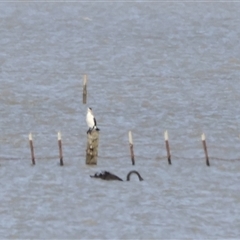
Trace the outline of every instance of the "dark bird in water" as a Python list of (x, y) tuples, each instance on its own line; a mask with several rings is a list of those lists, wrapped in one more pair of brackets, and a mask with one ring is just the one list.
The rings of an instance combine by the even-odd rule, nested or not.
[(94, 116), (92, 109), (93, 108), (88, 108), (86, 117), (86, 121), (89, 128), (87, 132), (87, 133), (91, 133), (91, 131), (95, 129), (95, 130), (99, 131), (100, 130), (97, 126), (97, 122), (95, 117)]
[[(111, 173), (107, 171), (101, 171), (96, 173), (92, 176), (89, 177), (96, 178), (100, 178), (104, 180), (114, 180), (123, 181), (123, 180), (114, 174)], [(130, 181), (130, 178), (131, 174), (135, 173), (138, 177), (140, 181), (143, 181), (143, 179), (139, 173), (137, 171), (133, 170), (134, 171), (131, 171), (127, 174), (126, 181)]]
[(92, 176), (89, 177), (96, 178), (100, 178), (104, 180), (116, 180), (123, 181), (122, 179), (115, 175), (107, 171), (100, 171), (102, 172), (98, 172), (96, 173)]

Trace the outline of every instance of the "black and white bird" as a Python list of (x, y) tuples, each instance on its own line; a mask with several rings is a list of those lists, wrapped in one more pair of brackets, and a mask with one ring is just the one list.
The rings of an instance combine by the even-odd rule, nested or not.
[(87, 133), (91, 133), (91, 131), (95, 129), (95, 130), (99, 131), (100, 130), (97, 126), (97, 123), (95, 118), (93, 114), (92, 108), (89, 107), (87, 111), (86, 120), (87, 124), (89, 128), (87, 132)]

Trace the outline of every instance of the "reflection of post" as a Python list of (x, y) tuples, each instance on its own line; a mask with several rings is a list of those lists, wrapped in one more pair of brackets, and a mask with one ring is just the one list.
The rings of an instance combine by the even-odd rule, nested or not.
[(58, 132), (58, 139), (59, 153), (60, 162), (60, 166), (61, 166), (65, 165), (63, 163), (63, 158), (62, 147), (61, 134), (62, 133)]
[(86, 104), (87, 100), (87, 77), (86, 73), (83, 77), (83, 104)]
[(86, 164), (91, 165), (97, 165), (98, 150), (99, 138), (99, 131), (95, 130), (91, 130), (87, 135), (87, 142), (86, 159)]
[(35, 158), (34, 153), (33, 140), (31, 132), (29, 135), (29, 141), (31, 153), (32, 164), (35, 165)]
[(203, 133), (201, 137), (202, 139), (203, 146), (205, 154), (206, 161), (206, 165), (209, 166), (210, 166), (210, 164), (208, 154), (206, 142), (205, 134)]
[(165, 142), (167, 153), (167, 157), (169, 165), (171, 165), (171, 160), (170, 149), (168, 139), (168, 134), (167, 129), (164, 134)]
[(132, 165), (135, 165), (134, 153), (133, 148), (133, 142), (132, 133), (133, 132), (129, 131), (129, 138), (130, 152), (131, 155)]

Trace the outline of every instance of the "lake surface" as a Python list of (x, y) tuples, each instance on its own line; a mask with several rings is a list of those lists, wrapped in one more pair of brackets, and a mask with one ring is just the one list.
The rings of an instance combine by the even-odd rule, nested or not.
[[(4, 239), (12, 238), (23, 239), (222, 239), (240, 239), (240, 112), (239, 108), (240, 96), (240, 4), (236, 2), (112, 2), (27, 2), (0, 2), (0, 114), (0, 173), (1, 177), (0, 214), (0, 237)], [(99, 153), (97, 166), (85, 166), (86, 135), (87, 127), (85, 119), (87, 107), (92, 107), (100, 129)], [(130, 170), (137, 170), (145, 180), (140, 183), (134, 175), (129, 182), (115, 182), (93, 179), (88, 176), (100, 170), (109, 170), (124, 179)], [(57, 131), (62, 133), (64, 167), (59, 166)], [(128, 137), (128, 130), (132, 130), (136, 165), (131, 165)], [(164, 130), (169, 132), (169, 141), (173, 165), (168, 165), (164, 139)], [(88, 74), (88, 97), (86, 105), (82, 103), (83, 74)], [(205, 132), (211, 167), (206, 166), (201, 136)], [(36, 162), (32, 167), (28, 138), (32, 131)]]

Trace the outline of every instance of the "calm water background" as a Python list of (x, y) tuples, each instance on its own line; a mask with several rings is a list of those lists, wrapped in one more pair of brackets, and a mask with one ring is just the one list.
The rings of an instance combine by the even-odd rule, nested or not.
[[(0, 173), (1, 177), (0, 212), (0, 238), (87, 239), (114, 239), (119, 238), (130, 239), (181, 239), (240, 238), (240, 161), (232, 161), (240, 158), (240, 112), (239, 108), (240, 94), (240, 3), (194, 2), (110, 2), (68, 3), (0, 2), (0, 127)], [(92, 168), (85, 165), (86, 131), (85, 117), (87, 106), (92, 106), (101, 130), (98, 165)], [(134, 175), (131, 182), (108, 182), (92, 179), (88, 176), (99, 170), (109, 170), (123, 178), (132, 169), (138, 169), (145, 181), (139, 182)], [(59, 167), (58, 160), (57, 131), (62, 131), (65, 167)], [(167, 164), (163, 133), (167, 129), (169, 134), (173, 166)], [(136, 166), (132, 167), (129, 155), (128, 130), (133, 132)], [(204, 131), (206, 135), (211, 167), (206, 167), (200, 136)], [(82, 76), (86, 73), (89, 79), (87, 105), (82, 105)], [(31, 166), (28, 132), (33, 132), (36, 160), (36, 166)]]

